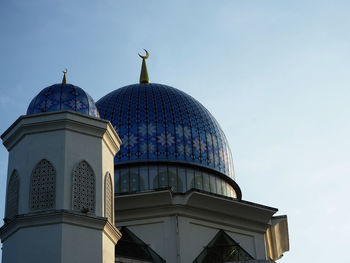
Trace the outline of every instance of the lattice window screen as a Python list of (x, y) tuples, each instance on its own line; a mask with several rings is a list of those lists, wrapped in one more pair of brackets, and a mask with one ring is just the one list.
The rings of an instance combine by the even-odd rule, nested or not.
[(8, 185), (7, 189), (6, 204), (6, 210), (5, 217), (9, 219), (14, 218), (18, 213), (19, 192), (19, 177), (17, 171), (14, 171), (11, 176)]
[(38, 163), (33, 172), (31, 177), (30, 188), (30, 210), (39, 210), (50, 209), (55, 207), (56, 183), (56, 173), (55, 169), (51, 163), (44, 159)]
[(72, 201), (73, 209), (81, 212), (85, 212), (94, 213), (95, 211), (95, 177), (92, 169), (86, 161), (81, 161), (78, 165), (73, 172), (73, 186)]
[(109, 171), (106, 175), (105, 182), (105, 216), (112, 224), (113, 222), (113, 188), (112, 179), (110, 174)]

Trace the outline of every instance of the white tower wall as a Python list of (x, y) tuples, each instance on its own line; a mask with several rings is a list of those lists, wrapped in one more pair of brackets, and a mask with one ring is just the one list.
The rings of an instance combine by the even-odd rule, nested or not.
[[(99, 262), (110, 263), (114, 262), (114, 247), (120, 236), (119, 231), (105, 217), (105, 177), (108, 172), (111, 176), (113, 187), (114, 173), (114, 157), (120, 146), (121, 142), (118, 136), (109, 122), (72, 112), (54, 112), (20, 117), (2, 136), (3, 141), (9, 152), (8, 183), (14, 170), (19, 174), (19, 198), (18, 215), (14, 218), (7, 218), (5, 224), (0, 230), (0, 236), (3, 243), (3, 263), (22, 262), (86, 262)], [(47, 160), (54, 168), (56, 174), (55, 205), (47, 209), (34, 209), (30, 206), (31, 186), (31, 177), (36, 166), (43, 159)], [(93, 172), (94, 180), (94, 211), (77, 210), (73, 208), (73, 171), (82, 160), (86, 162)], [(15, 257), (19, 261), (12, 261)], [(78, 188), (84, 186), (78, 184)]]

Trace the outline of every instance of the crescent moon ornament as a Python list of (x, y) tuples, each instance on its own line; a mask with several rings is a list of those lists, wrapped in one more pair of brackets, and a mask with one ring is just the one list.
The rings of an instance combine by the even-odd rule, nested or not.
[(149, 78), (146, 64), (146, 60), (149, 56), (149, 54), (147, 50), (145, 49), (143, 50), (147, 53), (145, 54), (147, 55), (143, 56), (138, 53), (138, 54), (142, 59), (142, 64), (140, 78), (140, 83), (148, 83), (150, 82)]
[(61, 71), (65, 74), (69, 73), (68, 72), (68, 71), (66, 67), (65, 71)]
[(143, 50), (147, 53), (145, 54), (147, 55), (143, 56), (138, 53), (139, 56), (143, 59), (147, 59), (149, 56), (149, 54), (147, 50), (145, 49)]

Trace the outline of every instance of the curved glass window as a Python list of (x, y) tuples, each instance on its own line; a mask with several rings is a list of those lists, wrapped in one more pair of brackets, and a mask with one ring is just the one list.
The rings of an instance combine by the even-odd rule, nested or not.
[(202, 172), (201, 172), (197, 170), (195, 170), (195, 186), (194, 188), (198, 189), (203, 190), (203, 183)]
[(194, 173), (193, 169), (186, 169), (187, 185), (187, 190), (194, 188), (195, 188), (194, 177)]
[(129, 172), (130, 188), (131, 192), (134, 192), (139, 190), (140, 189), (139, 184), (139, 173), (138, 168), (130, 168)]
[(175, 167), (169, 167), (168, 170), (169, 186), (174, 190), (172, 191), (178, 192), (178, 183), (179, 183), (178, 181), (176, 169)]
[(186, 192), (187, 187), (185, 186), (187, 185), (186, 182), (186, 169), (181, 167), (179, 167), (177, 168), (178, 182), (178, 192)]
[(227, 182), (216, 175), (209, 172), (204, 172), (198, 169), (174, 165), (160, 165), (150, 165), (116, 168), (115, 171), (115, 183), (116, 181), (115, 192), (119, 193), (140, 192), (165, 188), (170, 188), (177, 193), (183, 193), (192, 189), (193, 188), (221, 195), (237, 198), (234, 188)]
[(120, 186), (120, 191), (123, 192), (127, 192), (131, 191), (129, 189), (129, 169), (127, 168), (125, 169), (121, 169), (120, 172), (119, 182)]
[(150, 166), (149, 169), (149, 178), (150, 186), (150, 190), (154, 189), (158, 189), (159, 188), (158, 175), (158, 167), (156, 166)]
[(169, 186), (168, 180), (169, 178), (168, 179), (168, 174), (167, 167), (165, 166), (160, 166), (159, 169), (158, 174), (159, 180), (158, 178), (159, 182), (159, 186), (160, 188), (164, 188)]
[(215, 193), (217, 193), (216, 180), (215, 176), (213, 175), (209, 175), (210, 179), (210, 192)]
[(202, 174), (203, 178), (203, 190), (209, 192), (211, 191), (209, 176), (207, 173), (204, 173)]
[(147, 166), (143, 166), (139, 168), (140, 180), (140, 191), (145, 191), (149, 190), (148, 173), (148, 168)]

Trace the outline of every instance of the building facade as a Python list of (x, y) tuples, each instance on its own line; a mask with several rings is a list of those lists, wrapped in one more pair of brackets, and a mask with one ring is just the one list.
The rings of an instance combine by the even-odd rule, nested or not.
[(278, 260), (284, 252), (289, 250), (288, 229), (286, 216), (273, 217), (278, 209), (242, 200), (242, 192), (235, 180), (231, 151), (220, 125), (205, 107), (192, 97), (177, 89), (163, 84), (150, 83), (146, 65), (147, 53), (142, 57), (142, 66), (139, 84), (130, 85), (111, 92), (95, 103), (85, 91), (76, 86), (66, 83), (65, 74), (62, 82), (43, 89), (31, 102), (25, 116), (21, 116), (1, 137), (9, 153), (5, 222), (0, 231), (0, 237), (3, 244), (3, 263), (16, 262), (163, 262), (175, 263), (184, 262), (268, 262)]

